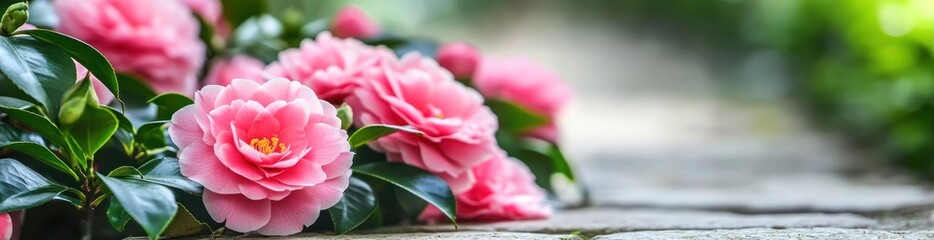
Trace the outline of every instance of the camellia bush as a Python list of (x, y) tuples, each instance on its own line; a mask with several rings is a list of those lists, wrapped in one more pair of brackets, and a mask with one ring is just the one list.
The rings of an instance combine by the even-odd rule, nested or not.
[[(468, 43), (438, 43), (427, 39), (398, 37), (383, 29), (360, 9), (348, 6), (330, 17), (303, 24), (281, 21), (260, 11), (265, 1), (236, 1), (236, 6), (208, 0), (38, 0), (30, 2), (4, 1), (0, 26), (0, 201), (0, 239), (17, 239), (22, 221), (35, 208), (53, 201), (64, 201), (81, 211), (83, 238), (88, 240), (100, 225), (120, 231), (137, 226), (150, 237), (248, 233), (279, 236), (311, 231), (343, 234), (355, 229), (393, 225), (523, 220), (549, 218), (556, 203), (553, 181), (574, 181), (574, 174), (559, 148), (558, 115), (573, 93), (556, 75), (526, 59), (489, 59)], [(107, 223), (94, 222), (96, 214), (106, 214)]]

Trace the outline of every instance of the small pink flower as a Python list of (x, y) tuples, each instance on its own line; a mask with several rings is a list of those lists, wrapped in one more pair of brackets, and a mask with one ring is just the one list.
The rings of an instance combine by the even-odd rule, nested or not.
[(178, 156), (181, 174), (205, 186), (203, 201), (208, 212), (216, 222), (226, 222), (226, 227), (239, 232), (256, 232), (266, 235), (287, 235), (296, 233), (315, 222), (321, 210), (329, 208), (338, 202), (349, 182), (352, 153), (344, 131), (332, 105), (317, 98), (311, 89), (296, 82), (278, 78), (261, 84), (251, 80), (235, 79), (227, 86), (209, 85), (194, 94), (195, 104), (184, 107), (173, 115), (168, 134), (179, 149)]
[(286, 50), (280, 53), (278, 61), (268, 65), (267, 72), (270, 77), (282, 77), (297, 81), (312, 88), (321, 98), (334, 104), (340, 104), (349, 93), (365, 78), (382, 70), (378, 68), (380, 63), (386, 59), (394, 57), (393, 53), (384, 47), (374, 47), (368, 46), (355, 39), (342, 39), (334, 38), (328, 31), (318, 35), (314, 41), (308, 40), (303, 41), (300, 48)]
[(530, 61), (515, 59), (502, 60), (494, 59), (484, 59), (473, 78), (473, 84), (483, 95), (489, 98), (507, 100), (518, 104), (532, 111), (550, 118), (550, 122), (545, 126), (533, 130), (528, 134), (553, 142), (557, 140), (558, 133), (555, 121), (560, 111), (573, 96), (572, 89), (567, 85), (555, 74)]
[(179, 1), (123, 0), (58, 0), (52, 2), (61, 21), (56, 30), (85, 41), (101, 52), (114, 66), (117, 71), (135, 74), (143, 78), (158, 92), (174, 92), (190, 95), (195, 89), (197, 83), (196, 76), (204, 61), (205, 47), (198, 37), (199, 26), (197, 21), (188, 9)]
[[(502, 151), (489, 160), (472, 169), (477, 182), (469, 190), (456, 194), (457, 204), (457, 219), (465, 221), (500, 221), (538, 219), (546, 218), (552, 214), (552, 210), (546, 202), (545, 192), (535, 184), (534, 177), (527, 167), (519, 161), (507, 157)], [(430, 206), (418, 217), (422, 221), (433, 223), (447, 219), (437, 208)]]
[(458, 78), (466, 78), (472, 76), (480, 60), (480, 54), (474, 47), (469, 44), (461, 42), (453, 42), (442, 45), (437, 52), (437, 60), (440, 65), (452, 72), (453, 75)]
[(214, 62), (207, 74), (204, 81), (204, 85), (219, 85), (224, 86), (229, 85), (232, 80), (238, 78), (254, 80), (258, 80), (260, 83), (264, 80), (263, 74), (265, 65), (262, 61), (243, 55), (239, 55), (231, 58), (220, 59)]
[(12, 238), (13, 230), (13, 223), (11, 217), (8, 213), (0, 213), (0, 240), (9, 240)]
[(333, 20), (331, 30), (333, 31), (335, 36), (342, 38), (355, 38), (360, 39), (376, 37), (381, 33), (381, 28), (378, 23), (371, 19), (364, 11), (357, 7), (352, 5), (350, 6), (346, 6), (337, 13)]
[(463, 191), (473, 183), (473, 175), (469, 169), (490, 158), (498, 149), (493, 134), (497, 128), (496, 116), (484, 105), (482, 95), (454, 80), (450, 73), (438, 66), (434, 60), (413, 53), (405, 55), (402, 59), (384, 62), (382, 75), (362, 83), (346, 101), (354, 109), (355, 124), (359, 127), (371, 124), (386, 124), (408, 126), (424, 132), (424, 136), (407, 133), (395, 133), (370, 143), (375, 150), (385, 152), (390, 161), (401, 162), (435, 173), (448, 181), (455, 192)]

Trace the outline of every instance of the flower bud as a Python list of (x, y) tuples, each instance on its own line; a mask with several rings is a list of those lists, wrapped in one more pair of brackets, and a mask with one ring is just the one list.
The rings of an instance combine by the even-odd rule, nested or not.
[(21, 26), (26, 23), (29, 15), (28, 10), (28, 4), (21, 2), (13, 4), (8, 7), (0, 20), (0, 34), (7, 35), (11, 34), (15, 31)]
[(480, 55), (474, 47), (466, 43), (460, 42), (455, 42), (442, 45), (437, 52), (437, 60), (440, 65), (451, 72), (458, 80), (463, 80), (472, 76), (477, 66), (480, 59)]

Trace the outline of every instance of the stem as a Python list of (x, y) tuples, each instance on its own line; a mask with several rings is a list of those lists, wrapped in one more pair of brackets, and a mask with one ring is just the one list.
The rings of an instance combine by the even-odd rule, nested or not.
[(82, 240), (92, 240), (92, 235), (94, 215), (94, 207), (93, 201), (95, 197), (97, 191), (92, 186), (90, 178), (85, 178), (84, 184), (84, 192), (87, 197), (84, 203), (83, 209), (85, 218), (82, 223), (83, 233)]

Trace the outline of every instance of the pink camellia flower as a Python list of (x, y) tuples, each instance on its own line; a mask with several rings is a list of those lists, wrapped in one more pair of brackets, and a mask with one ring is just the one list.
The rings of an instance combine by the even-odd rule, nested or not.
[(187, 8), (179, 1), (123, 0), (57, 0), (52, 2), (61, 21), (56, 30), (85, 41), (101, 52), (113, 65), (117, 71), (131, 73), (141, 77), (158, 92), (174, 92), (190, 95), (195, 89), (197, 83), (196, 76), (204, 61), (205, 46), (199, 39), (199, 26), (197, 21)]
[(335, 36), (342, 38), (357, 38), (359, 39), (377, 37), (381, 32), (381, 27), (362, 10), (355, 6), (351, 5), (343, 8), (337, 13), (332, 22), (331, 29)]
[(238, 55), (231, 58), (227, 58), (218, 60), (213, 63), (204, 80), (204, 85), (219, 85), (224, 86), (229, 85), (232, 80), (239, 78), (259, 81), (260, 83), (264, 81), (264, 63), (261, 61), (245, 55)]
[(268, 65), (267, 74), (271, 77), (282, 77), (297, 81), (312, 88), (321, 98), (334, 104), (341, 104), (344, 99), (365, 78), (381, 71), (378, 66), (383, 60), (395, 57), (390, 50), (384, 47), (374, 47), (368, 46), (355, 39), (342, 39), (334, 38), (328, 31), (318, 35), (314, 41), (308, 40), (303, 41), (300, 48), (286, 50), (280, 53), (278, 61)]
[(480, 54), (474, 47), (469, 44), (461, 42), (453, 42), (442, 45), (437, 52), (437, 60), (440, 65), (451, 72), (456, 78), (466, 78), (472, 76), (480, 60)]
[(252, 80), (234, 79), (229, 86), (208, 85), (195, 93), (195, 104), (184, 107), (173, 115), (169, 131), (172, 140), (179, 148), (178, 156), (181, 174), (205, 186), (203, 201), (208, 212), (216, 222), (226, 222), (226, 227), (239, 232), (256, 232), (266, 235), (287, 235), (296, 233), (315, 222), (320, 211), (336, 204), (349, 184), (351, 160), (353, 155), (335, 109), (331, 104), (318, 99), (311, 89), (296, 82), (279, 78), (260, 84)]
[(0, 213), (0, 240), (9, 240), (12, 238), (13, 230), (13, 223), (11, 217), (8, 213)]
[(558, 134), (555, 119), (560, 111), (572, 97), (573, 93), (571, 88), (567, 85), (555, 74), (530, 61), (518, 59), (499, 60), (495, 59), (484, 59), (473, 78), (473, 84), (484, 96), (514, 102), (534, 112), (550, 118), (550, 122), (546, 125), (530, 131), (530, 135), (553, 142), (557, 140)]
[[(546, 202), (545, 191), (537, 186), (533, 175), (525, 165), (508, 157), (502, 152), (493, 156), (492, 160), (486, 161), (472, 169), (477, 182), (466, 191), (456, 194), (457, 204), (457, 220), (462, 221), (500, 221), (538, 219), (545, 218), (551, 215), (552, 210)], [(418, 218), (422, 221), (433, 223), (446, 220), (445, 215), (434, 206), (429, 205)]]
[(447, 180), (455, 192), (463, 191), (473, 183), (473, 175), (469, 169), (490, 158), (498, 149), (493, 134), (498, 127), (496, 119), (490, 109), (483, 105), (483, 97), (478, 93), (454, 80), (450, 73), (438, 66), (436, 62), (429, 58), (425, 58), (415, 53), (405, 55), (402, 59), (384, 62), (382, 75), (362, 83), (346, 101), (354, 109), (355, 124), (359, 127), (371, 124), (386, 124), (412, 127), (417, 130), (424, 132), (423, 136), (401, 132), (392, 134), (369, 143), (373, 149), (386, 153), (389, 161), (402, 162), (434, 173)]

